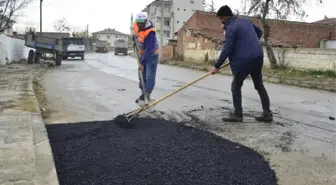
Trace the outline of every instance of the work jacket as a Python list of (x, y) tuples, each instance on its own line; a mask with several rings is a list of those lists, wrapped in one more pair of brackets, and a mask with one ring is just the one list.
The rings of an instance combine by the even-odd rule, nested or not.
[(260, 39), (262, 35), (262, 30), (251, 22), (250, 20), (243, 18), (233, 16), (226, 22), (224, 27), (225, 33), (224, 47), (223, 48), (219, 58), (215, 66), (218, 69), (228, 57), (229, 58), (231, 69), (234, 74), (243, 70), (244, 70), (246, 65), (250, 65), (258, 59), (260, 58), (262, 63), (263, 54), (263, 50), (261, 44)]
[(135, 21), (133, 24), (133, 30), (132, 32), (134, 40), (138, 49), (138, 53), (140, 58), (140, 63), (145, 63), (148, 58), (148, 57), (159, 54), (159, 46), (158, 41), (156, 36), (156, 32), (153, 25), (151, 21), (147, 21), (145, 29), (141, 30), (140, 31)]

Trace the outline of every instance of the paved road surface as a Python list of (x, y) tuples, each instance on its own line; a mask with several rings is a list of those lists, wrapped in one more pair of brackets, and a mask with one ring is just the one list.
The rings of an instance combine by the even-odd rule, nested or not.
[[(269, 92), (271, 103), (275, 116), (274, 124), (256, 123), (252, 116), (260, 113), (261, 107), (258, 95), (254, 89), (251, 81), (246, 81), (243, 87), (243, 105), (245, 113), (244, 124), (221, 123), (221, 117), (227, 115), (232, 106), (230, 89), (231, 77), (219, 75), (214, 75), (204, 80), (168, 99), (155, 107), (155, 109), (165, 111), (164, 118), (180, 120), (196, 116), (200, 119), (206, 121), (209, 125), (197, 125), (206, 128), (217, 134), (233, 141), (241, 143), (256, 150), (265, 155), (269, 159), (272, 166), (276, 171), (280, 184), (334, 184), (336, 180), (335, 171), (335, 121), (329, 120), (329, 116), (335, 117), (335, 93), (324, 92), (267, 83), (266, 87)], [(103, 54), (89, 53), (84, 61), (78, 60), (65, 60), (60, 68), (51, 68), (46, 74), (44, 81), (52, 115), (46, 120), (47, 124), (51, 124), (112, 119), (119, 114), (130, 111), (137, 108), (133, 101), (139, 96), (137, 73), (137, 67), (135, 59), (129, 56), (114, 56), (113, 53)], [(159, 65), (156, 88), (152, 97), (157, 98), (176, 89), (180, 86), (201, 76), (204, 72), (169, 66)], [(203, 109), (193, 110), (198, 108), (203, 105)]]

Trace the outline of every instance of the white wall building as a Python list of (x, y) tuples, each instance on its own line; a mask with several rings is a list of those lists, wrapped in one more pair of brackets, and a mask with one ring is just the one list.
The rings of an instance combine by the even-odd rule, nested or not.
[[(184, 24), (194, 13), (197, 10), (204, 10), (203, 4), (204, 0), (164, 0), (164, 25), (163, 29), (164, 35), (164, 45), (169, 41), (167, 40), (173, 38), (175, 32), (177, 32)], [(158, 39), (160, 39), (161, 27), (162, 0), (157, 0), (149, 4), (143, 11), (147, 12), (149, 18), (154, 24), (158, 34)]]
[(106, 41), (108, 42), (110, 48), (114, 48), (115, 45), (114, 44), (115, 40), (120, 39), (124, 39), (127, 43), (129, 40), (129, 35), (123, 33), (115, 30), (116, 29), (112, 29), (108, 28), (109, 29), (104, 29), (104, 30), (92, 33), (92, 34), (97, 40)]

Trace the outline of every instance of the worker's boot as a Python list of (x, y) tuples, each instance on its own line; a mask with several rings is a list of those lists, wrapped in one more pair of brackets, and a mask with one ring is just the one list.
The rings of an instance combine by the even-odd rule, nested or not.
[(138, 99), (135, 100), (136, 103), (140, 103), (140, 101), (144, 101), (145, 100), (145, 96), (142, 94), (141, 94)]
[(255, 117), (255, 120), (261, 122), (272, 122), (273, 120), (273, 114), (270, 112), (263, 112), (261, 116)]
[(222, 121), (227, 122), (243, 122), (243, 116), (241, 115), (236, 115), (233, 113), (232, 113), (227, 117), (223, 118)]
[(154, 100), (152, 99), (151, 98), (151, 94), (149, 93), (147, 93), (146, 96), (148, 103), (150, 103)]

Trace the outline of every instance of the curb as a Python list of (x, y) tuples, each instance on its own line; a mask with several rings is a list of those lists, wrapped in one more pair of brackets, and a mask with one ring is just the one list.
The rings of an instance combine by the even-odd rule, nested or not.
[(33, 80), (34, 76), (29, 80), (29, 84), (28, 88), (30, 92), (31, 91), (34, 96), (34, 101), (37, 107), (38, 112), (34, 114), (31, 114), (31, 119), (33, 135), (33, 140), (35, 155), (35, 174), (34, 185), (59, 185), (59, 182), (57, 174), (55, 165), (54, 158), (49, 140), (47, 131), (44, 123), (42, 117), (38, 101), (33, 88)]

